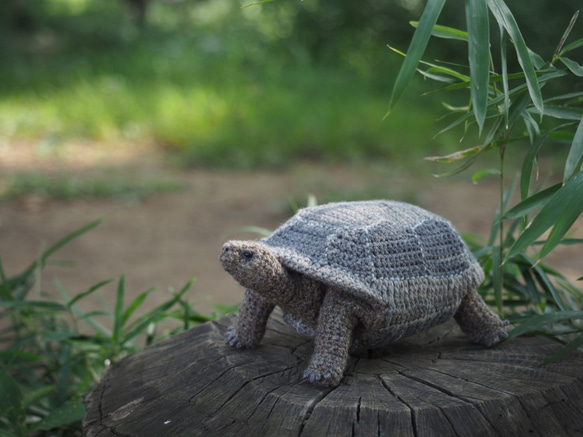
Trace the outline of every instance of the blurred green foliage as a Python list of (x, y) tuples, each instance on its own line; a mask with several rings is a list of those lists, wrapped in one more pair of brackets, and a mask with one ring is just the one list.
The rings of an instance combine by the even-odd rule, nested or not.
[[(81, 421), (85, 413), (83, 399), (110, 366), (125, 356), (159, 340), (236, 310), (227, 306), (217, 306), (214, 314), (206, 316), (194, 310), (185, 296), (193, 281), (188, 281), (181, 290), (173, 290), (170, 298), (149, 310), (143, 309), (144, 303), (155, 289), (149, 289), (139, 294), (131, 301), (127, 302), (125, 279), (123, 275), (118, 279), (113, 308), (96, 309), (94, 304), (89, 304), (91, 311), (86, 310), (88, 298), (98, 293), (113, 280), (104, 280), (84, 290), (77, 290), (72, 297), (57, 281), (58, 297), (47, 293), (42, 288), (42, 270), (46, 265), (57, 263), (53, 255), (70, 242), (100, 224), (97, 220), (69, 234), (44, 251), (20, 274), (9, 276), (4, 272), (0, 258), (0, 385), (0, 436), (12, 437), (41, 436), (78, 436), (82, 434)], [(163, 333), (159, 328), (160, 322), (166, 322)]]
[[(9, 141), (16, 138), (35, 141), (48, 137), (63, 143), (81, 138), (99, 141), (149, 141), (177, 154), (186, 164), (246, 168), (258, 166), (282, 166), (299, 159), (352, 162), (382, 159), (403, 162), (429, 155), (453, 152), (457, 138), (446, 135), (431, 141), (427, 132), (435, 132), (435, 115), (441, 102), (433, 96), (414, 99), (404, 111), (397, 111), (390, 119), (383, 121), (394, 77), (402, 59), (388, 51), (386, 44), (405, 49), (414, 29), (407, 23), (420, 15), (424, 3), (415, 0), (381, 1), (280, 1), (244, 8), (246, 1), (216, 0), (148, 1), (144, 26), (139, 26), (130, 10), (130, 0), (8, 0), (0, 3), (0, 139)], [(538, 35), (549, 27), (548, 16), (516, 15), (529, 17), (525, 31)], [(461, 52), (446, 45), (430, 47), (431, 56), (463, 61)], [(449, 22), (463, 19), (463, 11), (453, 6), (443, 14)], [(522, 5), (517, 2), (516, 8), (546, 12), (547, 5)], [(552, 17), (562, 27), (570, 10), (565, 4), (565, 20), (557, 10)], [(545, 47), (538, 52), (550, 51), (554, 40), (542, 38)], [(413, 83), (412, 94), (420, 89), (419, 82)]]

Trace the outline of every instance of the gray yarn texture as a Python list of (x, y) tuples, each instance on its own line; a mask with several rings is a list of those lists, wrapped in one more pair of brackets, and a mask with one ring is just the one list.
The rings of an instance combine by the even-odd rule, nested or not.
[(424, 307), (442, 313), (453, 314), (463, 295), (480, 284), (484, 278), (482, 270), (451, 223), (443, 218), (416, 206), (396, 201), (372, 201), (332, 203), (303, 209), (262, 242), (272, 251), (284, 266), (340, 290), (407, 312), (407, 308)]

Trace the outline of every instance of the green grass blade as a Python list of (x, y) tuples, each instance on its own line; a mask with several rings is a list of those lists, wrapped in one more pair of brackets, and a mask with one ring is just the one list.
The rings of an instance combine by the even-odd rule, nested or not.
[[(78, 305), (68, 303), (67, 308), (75, 315), (78, 320), (82, 320), (86, 323), (96, 331), (105, 337), (111, 337), (111, 332), (106, 328), (92, 318), (92, 317), (97, 312), (86, 313), (80, 309)], [(63, 287), (61, 283), (57, 279), (56, 283), (57, 289), (63, 298), (66, 302), (70, 302), (71, 298), (66, 292)]]
[(393, 87), (391, 98), (389, 102), (389, 107), (384, 117), (387, 117), (400, 99), (412, 78), (419, 62), (424, 53), (434, 27), (445, 3), (445, 0), (428, 0), (427, 4), (419, 22), (419, 24), (414, 34), (403, 64), (399, 72)]
[(55, 391), (56, 385), (52, 384), (50, 385), (46, 385), (27, 393), (26, 394), (23, 400), (23, 408), (27, 408), (31, 405), (46, 397)]
[(2, 262), (1, 257), (0, 258), (0, 282), (1, 280), (0, 286), (2, 286), (8, 283), (8, 279), (5, 273)]
[(54, 302), (47, 301), (31, 300), (26, 301), (0, 301), (0, 307), (14, 308), (43, 309), (47, 309), (53, 311), (62, 311), (67, 310), (66, 306), (62, 304)]
[(567, 159), (565, 165), (563, 180), (565, 182), (569, 180), (575, 173), (580, 166), (581, 161), (583, 158), (583, 118), (581, 118), (571, 145)]
[(489, 64), (490, 56), (489, 49), (490, 41), (488, 11), (486, 3), (482, 0), (466, 0), (466, 20), (468, 28), (468, 53), (471, 79), (470, 88), (474, 111), (479, 130), (479, 134), (481, 134), (486, 117), (488, 98), (489, 74)]
[(4, 371), (0, 371), (0, 411), (4, 417), (5, 417), (10, 421), (15, 421), (16, 418), (24, 414), (22, 403), (22, 393), (16, 381)]
[(139, 294), (123, 313), (123, 325), (125, 325), (131, 316), (142, 304), (150, 293), (157, 289), (153, 287)]
[(41, 263), (41, 266), (56, 252), (73, 240), (96, 227), (104, 220), (100, 219), (97, 219), (71, 233), (57, 242), (42, 253), (38, 260), (28, 267), (25, 273), (33, 272)]
[(39, 422), (35, 424), (34, 429), (37, 430), (48, 431), (52, 429), (83, 420), (86, 411), (83, 401), (69, 400), (59, 407), (53, 410)]
[(124, 296), (125, 292), (125, 275), (122, 274), (119, 280), (118, 285), (116, 296), (116, 302), (114, 312), (114, 321), (113, 338), (115, 342), (120, 340), (123, 327)]
[(68, 307), (72, 307), (75, 303), (93, 293), (104, 286), (112, 282), (113, 280), (114, 279), (109, 279), (100, 282), (91, 287), (86, 291), (78, 294), (66, 304)]
[(511, 38), (513, 42), (518, 58), (519, 63), (524, 71), (529, 93), (534, 105), (542, 116), (544, 105), (539, 82), (526, 44), (514, 17), (505, 3), (501, 0), (488, 0), (488, 7), (495, 17), (498, 23), (502, 25)]
[(560, 220), (560, 225), (551, 242), (547, 242), (543, 250), (547, 253), (559, 243), (566, 230), (564, 226), (572, 220), (579, 216), (583, 210), (583, 172), (580, 172), (571, 179), (565, 184), (552, 196), (530, 224), (518, 238), (509, 251), (505, 259), (508, 260), (525, 250), (530, 246), (546, 231), (554, 225)]
[(173, 306), (181, 301), (182, 297), (191, 286), (194, 280), (189, 280), (179, 292), (175, 294), (173, 298), (163, 303), (148, 313), (142, 316), (132, 324), (128, 328), (127, 332), (124, 334), (123, 341), (124, 343), (128, 341), (132, 340), (145, 330), (152, 323), (159, 321), (167, 316), (166, 312)]

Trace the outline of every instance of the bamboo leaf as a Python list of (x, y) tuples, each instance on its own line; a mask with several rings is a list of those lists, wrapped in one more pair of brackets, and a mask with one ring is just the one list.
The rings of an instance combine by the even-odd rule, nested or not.
[[(434, 25), (431, 35), (438, 38), (447, 39), (451, 39), (463, 41), (468, 41), (468, 32), (457, 29), (451, 27), (440, 25)], [(418, 28), (419, 22), (417, 21), (411, 21), (410, 23), (414, 28)]]
[(527, 153), (523, 161), (521, 172), (520, 193), (523, 201), (527, 198), (530, 188), (530, 183), (533, 167), (537, 158), (539, 152), (549, 133), (545, 133), (545, 134), (538, 138), (535, 142), (531, 144)]
[(555, 56), (556, 56), (561, 52), (563, 47), (571, 32), (574, 26), (579, 14), (579, 13), (578, 9), (572, 17), (566, 29), (563, 34), (555, 51), (554, 57)]
[(583, 110), (576, 108), (571, 108), (563, 106), (554, 106), (546, 105), (543, 111), (544, 115), (558, 119), (565, 120), (580, 121), (583, 116)]
[(530, 318), (519, 326), (510, 331), (508, 338), (514, 338), (527, 333), (542, 330), (550, 324), (578, 319), (583, 319), (583, 311), (560, 311), (552, 313), (535, 316)]
[(576, 76), (581, 77), (583, 77), (583, 66), (579, 64), (571, 59), (563, 57), (559, 58), (564, 65)]
[(526, 249), (531, 245), (546, 231), (552, 227), (555, 223), (559, 223), (558, 229), (553, 236), (551, 243), (545, 244), (544, 251), (548, 252), (560, 242), (561, 233), (567, 230), (563, 227), (568, 223), (574, 221), (580, 214), (583, 209), (583, 171), (577, 174), (565, 184), (553, 195), (529, 225), (519, 237), (509, 251), (505, 259), (508, 260)]
[(502, 283), (501, 279), (503, 274), (503, 267), (500, 261), (500, 248), (496, 246), (492, 248), (491, 258), (492, 256), (492, 279), (494, 291), (495, 300), (497, 309), (499, 313), (502, 311), (502, 289), (501, 285)]
[(583, 333), (581, 333), (562, 348), (554, 354), (547, 360), (542, 364), (550, 364), (556, 362), (565, 358), (570, 354), (575, 351), (583, 345)]
[[(560, 244), (563, 238), (579, 216), (583, 210), (583, 201), (578, 205), (573, 205), (573, 209), (570, 205), (565, 205), (565, 212), (558, 217), (541, 251), (539, 256), (541, 259), (548, 255), (556, 246)], [(580, 192), (578, 196), (583, 197), (583, 193)]]
[(500, 169), (498, 168), (488, 168), (490, 169), (485, 169), (477, 172), (473, 174), (471, 179), (474, 184), (477, 184), (478, 181), (488, 176), (495, 175), (499, 175), (500, 173)]
[(504, 108), (505, 126), (507, 130), (509, 127), (509, 110), (510, 106), (509, 77), (507, 69), (507, 34), (504, 30), (503, 26), (499, 25), (499, 30), (501, 37), (500, 49), (501, 53), (501, 58), (502, 80), (503, 88)]
[(474, 156), (482, 150), (482, 146), (477, 146), (452, 153), (447, 155), (441, 156), (426, 157), (423, 159), (430, 161), (438, 163), (450, 163), (465, 159), (469, 157)]
[(564, 172), (563, 181), (565, 182), (570, 179), (577, 170), (583, 158), (583, 118), (581, 118), (573, 139), (566, 162)]
[(548, 102), (560, 100), (568, 100), (579, 99), (583, 96), (583, 92), (581, 91), (579, 92), (574, 92), (556, 96), (546, 99), (546, 102)]
[(517, 218), (524, 216), (543, 206), (562, 186), (562, 184), (558, 183), (527, 198), (516, 205), (504, 214), (501, 220)]
[(575, 41), (563, 47), (564, 48), (560, 51), (559, 56), (561, 56), (565, 54), (582, 46), (583, 46), (583, 38)]
[(489, 30), (488, 9), (486, 3), (481, 0), (466, 0), (466, 18), (468, 29), (468, 53), (471, 79), (470, 88), (475, 117), (478, 125), (479, 134), (481, 134), (486, 117), (488, 98), (489, 72), (489, 64), (490, 56), (489, 49), (490, 39)]
[(400, 99), (412, 78), (419, 62), (424, 53), (431, 34), (446, 0), (428, 0), (427, 4), (422, 15), (417, 28), (414, 34), (404, 62), (399, 72), (393, 88), (388, 110), (384, 117), (387, 117)]
[(488, 0), (488, 6), (495, 17), (498, 23), (502, 25), (508, 33), (512, 40), (517, 54), (519, 63), (524, 71), (527, 84), (530, 96), (534, 105), (542, 116), (544, 105), (539, 82), (529, 52), (515, 19), (508, 7), (502, 0)]
[(462, 73), (457, 72), (457, 71), (450, 68), (433, 64), (427, 63), (423, 63), (432, 67), (425, 71), (428, 73), (439, 73), (444, 74), (448, 76), (451, 76), (465, 82), (469, 81), (470, 77)]
[(246, 4), (240, 7), (243, 9), (254, 6), (269, 3), (274, 1), (276, 0), (260, 0), (262, 1), (257, 1)]

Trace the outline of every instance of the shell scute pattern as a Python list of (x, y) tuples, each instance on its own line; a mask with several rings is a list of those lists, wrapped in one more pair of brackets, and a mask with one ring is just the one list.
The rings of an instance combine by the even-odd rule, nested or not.
[[(418, 284), (427, 283), (429, 288), (431, 283), (439, 279), (444, 292), (448, 277), (461, 276), (475, 265), (475, 261), (458, 234), (449, 222), (434, 214), (415, 206), (395, 201), (367, 201), (329, 204), (300, 210), (294, 217), (263, 241), (286, 267), (332, 286), (387, 303), (394, 298), (391, 291), (395, 284), (404, 284), (412, 280)], [(417, 299), (423, 300), (423, 296), (417, 295)]]

